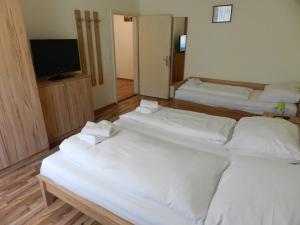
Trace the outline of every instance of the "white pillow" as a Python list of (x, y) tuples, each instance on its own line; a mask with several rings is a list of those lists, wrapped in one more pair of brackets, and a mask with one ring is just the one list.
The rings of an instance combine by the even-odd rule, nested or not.
[(202, 84), (202, 81), (200, 79), (196, 78), (189, 78), (184, 84), (184, 86), (193, 87), (197, 87)]
[(233, 137), (230, 142), (226, 143), (226, 147), (233, 152), (240, 154), (262, 157), (267, 158), (271, 158), (280, 159), (292, 163), (296, 163), (300, 162), (300, 151), (299, 128), (298, 126), (290, 122), (283, 119), (278, 118), (258, 117), (247, 117), (240, 120), (234, 130)]
[(300, 169), (299, 165), (293, 165), (272, 161), (248, 157), (238, 158), (233, 160), (230, 166), (224, 173), (217, 190), (213, 198), (206, 218), (205, 225), (300, 225)]
[(300, 99), (300, 90), (298, 86), (297, 85), (289, 84), (276, 84), (272, 85), (266, 85), (265, 89), (260, 97), (260, 100), (264, 102), (268, 102), (277, 103), (281, 102), (288, 103), (298, 103)]

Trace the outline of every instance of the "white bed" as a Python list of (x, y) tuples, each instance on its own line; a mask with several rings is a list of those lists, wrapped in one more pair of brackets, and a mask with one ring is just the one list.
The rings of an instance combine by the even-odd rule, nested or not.
[[(75, 135), (67, 140), (76, 140), (75, 148), (67, 144), (62, 144), (59, 152), (43, 161), (41, 169), (41, 175), (53, 181), (57, 184), (72, 192), (109, 210), (119, 216), (135, 224), (161, 225), (178, 224), (203, 225), (210, 202), (223, 172), (228, 167), (228, 160), (222, 157), (204, 152), (172, 143), (166, 142), (125, 129), (121, 129), (115, 136), (97, 145), (91, 145), (87, 148), (81, 147), (82, 142)], [(86, 146), (85, 142), (82, 146)]]
[[(262, 93), (262, 91), (255, 90), (250, 94), (249, 99), (238, 98), (234, 97), (225, 96), (209, 94), (193, 90), (183, 88), (179, 88), (175, 93), (175, 99), (199, 104), (206, 105), (214, 107), (220, 107), (230, 109), (243, 111), (255, 114), (260, 115), (264, 114), (266, 112), (275, 113), (279, 113), (278, 109), (276, 109), (277, 103), (269, 103), (263, 102), (259, 100)], [(287, 103), (285, 113), (286, 116), (295, 116), (297, 113), (297, 105), (293, 104)]]

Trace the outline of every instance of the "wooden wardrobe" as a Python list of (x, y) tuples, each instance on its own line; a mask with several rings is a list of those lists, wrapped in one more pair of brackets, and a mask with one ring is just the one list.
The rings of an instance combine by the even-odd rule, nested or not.
[(0, 170), (8, 167), (44, 150), (48, 149), (48, 142), (46, 130), (40, 102), (38, 90), (35, 76), (30, 51), (29, 44), (26, 33), (21, 7), (19, 0), (0, 0), (0, 104)]

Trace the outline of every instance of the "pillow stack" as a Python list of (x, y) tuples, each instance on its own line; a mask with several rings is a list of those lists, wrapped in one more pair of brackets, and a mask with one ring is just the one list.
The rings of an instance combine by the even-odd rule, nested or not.
[(87, 122), (86, 124), (78, 135), (77, 135), (79, 139), (88, 143), (92, 145), (94, 145), (102, 142), (113, 135), (116, 130), (114, 125), (109, 121), (104, 120), (98, 123), (91, 122)]
[(160, 110), (160, 107), (158, 102), (157, 101), (141, 100), (140, 105), (136, 110), (138, 112), (145, 114), (149, 114), (154, 113)]

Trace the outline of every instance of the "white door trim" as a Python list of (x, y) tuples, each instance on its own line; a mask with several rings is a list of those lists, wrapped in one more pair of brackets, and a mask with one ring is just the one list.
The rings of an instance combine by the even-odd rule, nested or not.
[(113, 39), (112, 42), (113, 42), (112, 47), (113, 51), (112, 52), (112, 58), (114, 82), (114, 98), (116, 103), (118, 103), (117, 88), (117, 84), (116, 63), (116, 57), (115, 50), (116, 52), (115, 44), (115, 40), (114, 25), (115, 27), (114, 20), (114, 16), (116, 15), (129, 16), (135, 17), (134, 36), (134, 74), (135, 72), (134, 79), (135, 93), (139, 95), (139, 54), (138, 56), (139, 48), (138, 25), (138, 20), (139, 14), (137, 13), (123, 11), (117, 10), (112, 10), (111, 12), (112, 24), (112, 28), (111, 30)]

